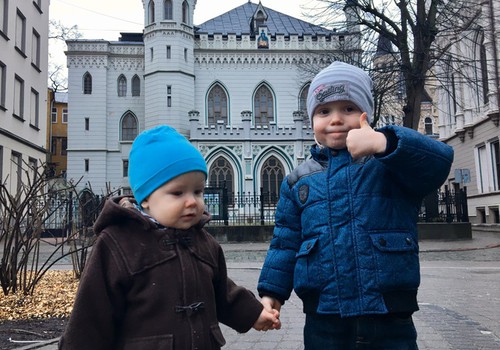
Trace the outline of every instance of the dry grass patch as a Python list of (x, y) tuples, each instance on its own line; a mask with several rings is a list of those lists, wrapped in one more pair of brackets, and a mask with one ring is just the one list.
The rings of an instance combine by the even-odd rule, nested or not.
[(72, 310), (75, 296), (78, 284), (78, 280), (74, 276), (72, 271), (48, 271), (43, 277), (37, 286), (32, 296), (27, 296), (16, 294), (5, 296), (0, 293), (0, 321), (7, 320), (17, 320), (55, 318), (64, 318), (69, 316)]

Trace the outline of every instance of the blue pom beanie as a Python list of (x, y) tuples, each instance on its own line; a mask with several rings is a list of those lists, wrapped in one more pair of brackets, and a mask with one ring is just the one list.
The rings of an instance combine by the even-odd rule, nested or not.
[(169, 126), (160, 126), (141, 132), (133, 142), (129, 157), (129, 166), (128, 173), (130, 185), (136, 200), (140, 204), (153, 192), (167, 182), (180, 175), (193, 171), (198, 171), (203, 172), (207, 177), (207, 169), (205, 159), (201, 154), (184, 136), (180, 134), (173, 128)]
[(307, 98), (307, 110), (312, 126), (312, 118), (316, 108), (320, 105), (335, 101), (349, 101), (354, 103), (362, 112), (366, 112), (368, 122), (370, 122), (373, 115), (374, 101), (373, 102), (372, 88), (373, 84), (371, 79), (367, 73), (361, 69), (352, 65), (343, 62), (335, 61), (316, 75), (310, 85)]

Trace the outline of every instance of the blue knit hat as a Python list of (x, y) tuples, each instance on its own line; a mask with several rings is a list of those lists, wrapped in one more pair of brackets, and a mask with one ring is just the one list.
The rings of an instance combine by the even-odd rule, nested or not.
[(153, 192), (167, 182), (180, 175), (193, 171), (198, 171), (203, 172), (207, 177), (207, 169), (205, 160), (201, 154), (184, 136), (180, 134), (173, 128), (169, 126), (160, 126), (141, 132), (133, 142), (129, 157), (129, 166), (128, 173), (130, 185), (136, 200), (140, 204)]
[(308, 115), (312, 124), (312, 118), (317, 106), (334, 101), (349, 101), (354, 103), (362, 112), (366, 112), (368, 122), (370, 122), (373, 115), (374, 102), (372, 92), (373, 82), (367, 73), (361, 69), (352, 65), (343, 62), (335, 61), (316, 75), (310, 85), (307, 98), (307, 107)]

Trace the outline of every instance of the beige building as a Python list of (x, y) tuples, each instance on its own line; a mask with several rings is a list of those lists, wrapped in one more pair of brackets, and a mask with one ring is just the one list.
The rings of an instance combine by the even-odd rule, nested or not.
[[(469, 217), (472, 223), (500, 224), (499, 210), (500, 206), (500, 149), (499, 145), (500, 133), (499, 121), (500, 43), (500, 32), (497, 21), (500, 17), (500, 2), (493, 0), (488, 0), (476, 6), (482, 6), (480, 22), (478, 26), (462, 35), (453, 48), (448, 62), (446, 56), (437, 68), (438, 76), (445, 76), (446, 80), (437, 88), (440, 138), (455, 149), (455, 158), (448, 184), (450, 188), (467, 188)], [(451, 59), (454, 54), (469, 58), (451, 69), (448, 68), (457, 63)]]

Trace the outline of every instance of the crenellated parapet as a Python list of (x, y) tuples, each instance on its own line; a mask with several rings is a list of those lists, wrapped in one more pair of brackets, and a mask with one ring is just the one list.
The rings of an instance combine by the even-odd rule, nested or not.
[(222, 121), (218, 121), (216, 125), (201, 125), (199, 122), (199, 111), (189, 111), (190, 131), (190, 140), (195, 141), (219, 141), (222, 139), (229, 141), (234, 141), (251, 140), (254, 142), (284, 141), (307, 140), (313, 140), (313, 133), (311, 128), (303, 123), (303, 113), (298, 111), (294, 113), (294, 124), (280, 126), (272, 122), (267, 125), (252, 125), (252, 111), (242, 111), (241, 116), (241, 123), (237, 125), (230, 125), (226, 124)]
[(133, 43), (113, 42), (102, 40), (79, 40), (77, 41), (67, 41), (68, 50), (66, 52), (68, 59), (68, 67), (75, 68), (106, 68), (142, 70), (144, 65), (144, 48), (142, 43)]
[[(309, 51), (342, 50), (359, 47), (360, 40), (358, 35), (341, 33), (333, 35), (299, 35), (291, 34), (291, 35), (277, 34), (270, 37), (268, 50), (300, 50)], [(235, 34), (209, 34), (201, 33), (196, 35), (196, 47), (200, 49), (227, 50), (254, 50), (258, 47), (256, 35), (246, 34), (239, 35)]]

